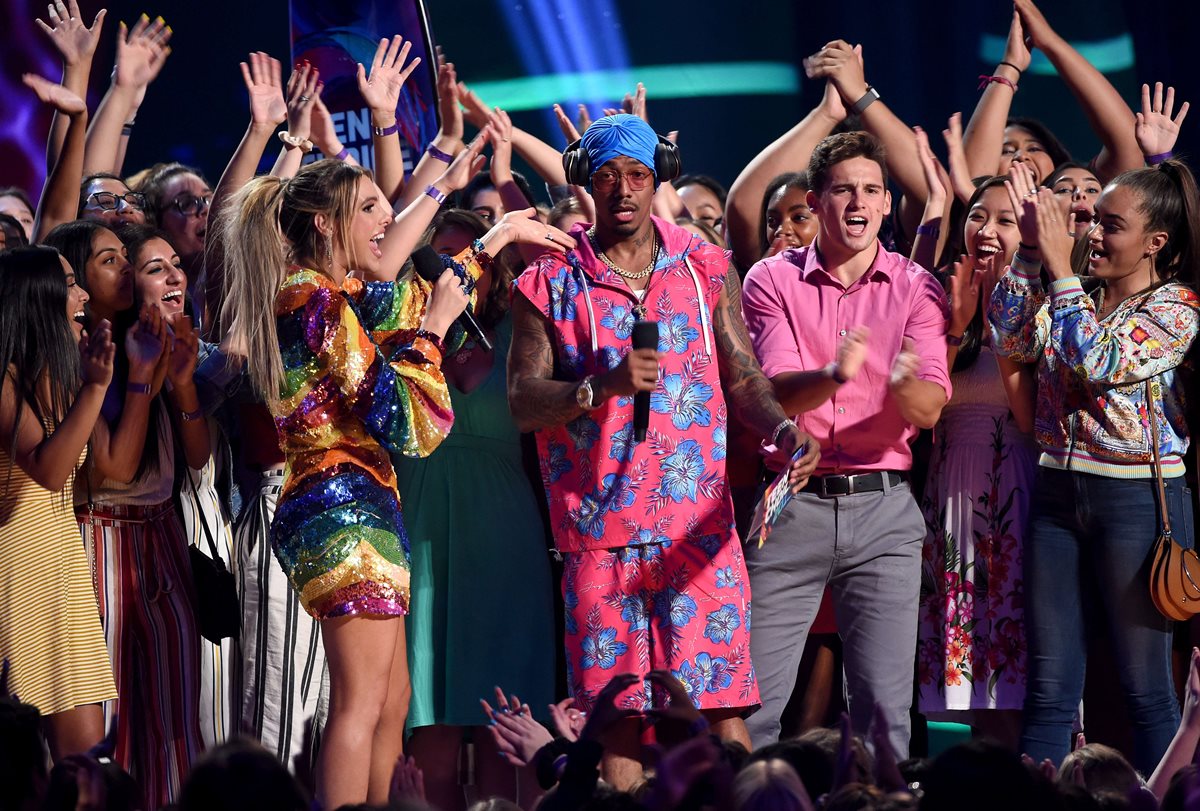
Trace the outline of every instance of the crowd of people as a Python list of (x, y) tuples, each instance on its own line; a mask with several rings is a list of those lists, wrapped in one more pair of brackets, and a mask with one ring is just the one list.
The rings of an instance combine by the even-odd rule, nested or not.
[[(40, 26), (63, 59), (62, 81), (26, 74), (24, 84), (54, 111), (42, 195), (0, 188), (0, 772), (4, 807), (68, 809), (399, 807), (450, 810), (694, 809), (1191, 808), (1200, 796), (1200, 648), (1184, 663), (1188, 628), (1159, 612), (1150, 593), (1151, 552), (1161, 532), (1194, 545), (1189, 423), (1200, 316), (1200, 195), (1191, 169), (1172, 151), (1188, 110), (1168, 85), (1144, 86), (1137, 111), (1049, 23), (1032, 0), (1016, 0), (1005, 50), (968, 121), (949, 116), (943, 164), (923, 130), (900, 120), (868, 78), (871, 55), (838, 39), (803, 60), (808, 79), (825, 84), (819, 105), (749, 162), (729, 187), (684, 169), (680, 147), (650, 126), (642, 84), (596, 120), (555, 108), (566, 148), (540, 141), (459, 81), (454, 64), (437, 52), (438, 132), (407, 172), (395, 114), (416, 60), (400, 36), (382, 40), (357, 82), (372, 119), (374, 171), (361, 168), (338, 140), (318, 68), (252, 53), (242, 65), (250, 123), (216, 185), (185, 164), (123, 165), (139, 106), (171, 51), (164, 19), (120, 23), (111, 86), (94, 112), (83, 101), (105, 12), (88, 25), (74, 1), (54, 0)], [(1009, 113), (1034, 49), (1050, 60), (1103, 147), (1079, 162), (1042, 123)], [(1100, 636), (1129, 722), (1116, 748), (1085, 740), (1121, 700), (1084, 698), (1086, 666)], [(969, 724), (975, 737), (930, 758), (914, 737), (913, 718)], [(552, 205), (512, 165), (517, 154), (539, 175)], [(276, 135), (283, 144), (269, 174), (255, 176)]]

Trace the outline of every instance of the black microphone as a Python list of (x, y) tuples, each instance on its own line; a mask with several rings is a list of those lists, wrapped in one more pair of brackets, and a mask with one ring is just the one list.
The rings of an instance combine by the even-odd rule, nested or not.
[[(441, 257), (432, 247), (425, 245), (416, 249), (412, 255), (412, 259), (415, 271), (422, 279), (435, 284), (445, 270)], [(458, 316), (457, 321), (484, 351), (490, 351), (494, 348), (468, 307)]]
[[(632, 346), (633, 350), (644, 349), (657, 349), (659, 338), (658, 324), (654, 321), (639, 320), (633, 325), (632, 336)], [(637, 391), (634, 397), (634, 441), (639, 442), (645, 441), (648, 424), (650, 405), (650, 391)]]

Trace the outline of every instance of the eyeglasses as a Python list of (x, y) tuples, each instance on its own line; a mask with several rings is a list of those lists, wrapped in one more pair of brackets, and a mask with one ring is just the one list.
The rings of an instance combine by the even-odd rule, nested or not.
[(190, 215), (198, 217), (203, 211), (211, 205), (212, 194), (202, 196), (198, 197), (190, 195), (182, 195), (171, 201), (170, 205), (180, 213), (186, 216)]
[(113, 211), (121, 207), (126, 207), (144, 211), (146, 204), (146, 199), (143, 194), (130, 191), (122, 195), (110, 192), (95, 192), (87, 197), (87, 207), (92, 207), (107, 211)]
[(602, 169), (595, 172), (592, 176), (592, 185), (595, 190), (603, 192), (611, 191), (618, 186), (622, 176), (627, 181), (631, 190), (642, 190), (654, 177), (653, 173), (642, 169), (636, 169), (626, 172), (619, 172), (608, 169)]

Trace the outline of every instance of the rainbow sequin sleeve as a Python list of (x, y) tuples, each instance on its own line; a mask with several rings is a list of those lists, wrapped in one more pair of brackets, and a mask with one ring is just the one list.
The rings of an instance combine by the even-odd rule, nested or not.
[(314, 271), (305, 271), (289, 279), (277, 300), (279, 334), (286, 375), (282, 399), (284, 410), (309, 422), (337, 425), (336, 412), (348, 409), (361, 420), (370, 435), (390, 452), (411, 456), (426, 456), (434, 450), (450, 430), (454, 419), (449, 394), (441, 369), (442, 355), (436, 346), (425, 338), (413, 336), (395, 352), (391, 362), (364, 328), (351, 298)]
[[(434, 285), (412, 273), (408, 278), (391, 282), (364, 282), (348, 278), (342, 288), (355, 302), (364, 327), (379, 346), (390, 353), (395, 353), (405, 346), (421, 323)], [(453, 258), (443, 256), (443, 262), (453, 269), (468, 286), (470, 307), (475, 307), (477, 296), (475, 284), (484, 270), (476, 259), (474, 249), (469, 247)], [(465, 339), (464, 331), (455, 322), (445, 337), (447, 353), (451, 354), (461, 346)]]
[(1049, 338), (1050, 320), (1045, 294), (1040, 281), (1040, 263), (1024, 263), (1018, 256), (996, 284), (989, 303), (987, 315), (991, 333), (993, 350), (1000, 355), (1021, 363), (1032, 363), (1038, 361)]

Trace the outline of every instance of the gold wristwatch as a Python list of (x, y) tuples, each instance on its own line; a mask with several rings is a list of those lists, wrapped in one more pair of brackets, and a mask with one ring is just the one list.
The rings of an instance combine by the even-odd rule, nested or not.
[(594, 402), (594, 390), (592, 384), (594, 376), (588, 374), (580, 383), (575, 392), (576, 403), (585, 410), (593, 410), (599, 405)]

